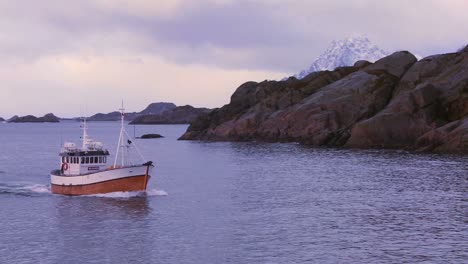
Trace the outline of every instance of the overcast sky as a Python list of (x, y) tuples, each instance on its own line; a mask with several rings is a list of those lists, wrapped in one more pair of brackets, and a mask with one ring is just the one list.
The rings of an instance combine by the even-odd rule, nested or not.
[(86, 0), (74, 1), (52, 0), (0, 0), (0, 116), (7, 118), (14, 114), (23, 115), (28, 114), (41, 115), (50, 112), (62, 117), (80, 116), (85, 108), (85, 114), (114, 111), (124, 99), (128, 111), (140, 111), (150, 102), (167, 101), (179, 105), (190, 104), (195, 106), (218, 107), (228, 102), (231, 94), (242, 83), (249, 80), (279, 79), (308, 67), (312, 62), (333, 41), (356, 35), (365, 35), (373, 42), (387, 51), (408, 50), (423, 56), (454, 51), (468, 43), (468, 1), (459, 0), (423, 1), (384, 1), (348, 0), (344, 1), (210, 0)]

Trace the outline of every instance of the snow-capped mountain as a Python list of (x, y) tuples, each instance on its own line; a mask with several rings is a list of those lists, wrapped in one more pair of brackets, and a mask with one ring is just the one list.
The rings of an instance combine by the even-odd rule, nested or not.
[(381, 49), (369, 41), (368, 37), (352, 37), (338, 41), (333, 41), (327, 50), (318, 57), (307, 70), (304, 70), (293, 76), (299, 79), (303, 78), (312, 72), (327, 70), (333, 70), (337, 67), (346, 66), (352, 66), (357, 60), (366, 60), (372, 62), (374, 62), (379, 59), (388, 55), (389, 53)]

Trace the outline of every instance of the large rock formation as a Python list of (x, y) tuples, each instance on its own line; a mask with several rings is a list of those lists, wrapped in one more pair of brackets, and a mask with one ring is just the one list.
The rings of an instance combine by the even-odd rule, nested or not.
[(204, 108), (195, 108), (189, 105), (184, 106), (180, 106), (164, 112), (159, 114), (152, 114), (139, 116), (134, 119), (130, 124), (188, 124), (196, 118), (201, 114), (209, 113), (210, 109)]
[(372, 64), (364, 61), (356, 62), (354, 66), (337, 68), (333, 71), (315, 72), (300, 80), (293, 78), (283, 81), (248, 82), (240, 86), (232, 96), (229, 104), (197, 118), (180, 139), (221, 140), (241, 141), (250, 140), (290, 142), (291, 141), (320, 146), (340, 146), (360, 148), (400, 148), (413, 150), (455, 152), (468, 152), (468, 46), (456, 53), (431, 56), (418, 61), (411, 53), (404, 51), (394, 53)]
[(5, 119), (1, 117), (0, 118), (0, 122), (6, 121), (5, 120)]
[(20, 117), (16, 116), (15, 116), (9, 119), (8, 122), (17, 123), (42, 123), (46, 122), (53, 123), (58, 123), (60, 119), (51, 113), (48, 114), (47, 114), (42, 117), (37, 117), (30, 115)]

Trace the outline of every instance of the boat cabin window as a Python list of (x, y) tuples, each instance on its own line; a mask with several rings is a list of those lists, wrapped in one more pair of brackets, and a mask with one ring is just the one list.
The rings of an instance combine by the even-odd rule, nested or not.
[(68, 162), (66, 163), (87, 164), (102, 164), (107, 162), (107, 157), (103, 156), (96, 156), (92, 157), (62, 157), (62, 163)]

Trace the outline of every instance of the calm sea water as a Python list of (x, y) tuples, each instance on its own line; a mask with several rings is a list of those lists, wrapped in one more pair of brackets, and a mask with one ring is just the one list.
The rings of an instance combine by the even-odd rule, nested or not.
[[(295, 144), (233, 143), (188, 142), (175, 140), (185, 131), (186, 126), (136, 126), (136, 134), (161, 133), (165, 139), (135, 140), (146, 158), (157, 163), (147, 193), (117, 193), (100, 196), (72, 197), (49, 194), (49, 171), (58, 167), (58, 153), (61, 140), (80, 140), (79, 122), (65, 122), (58, 124), (0, 124), (0, 263), (420, 263), (468, 263), (468, 156), (415, 154), (399, 151), (365, 151), (310, 148)], [(103, 142), (114, 154), (119, 128), (119, 122), (98, 122), (89, 124), (91, 137)], [(133, 134), (133, 127), (129, 126), (129, 134)]]

